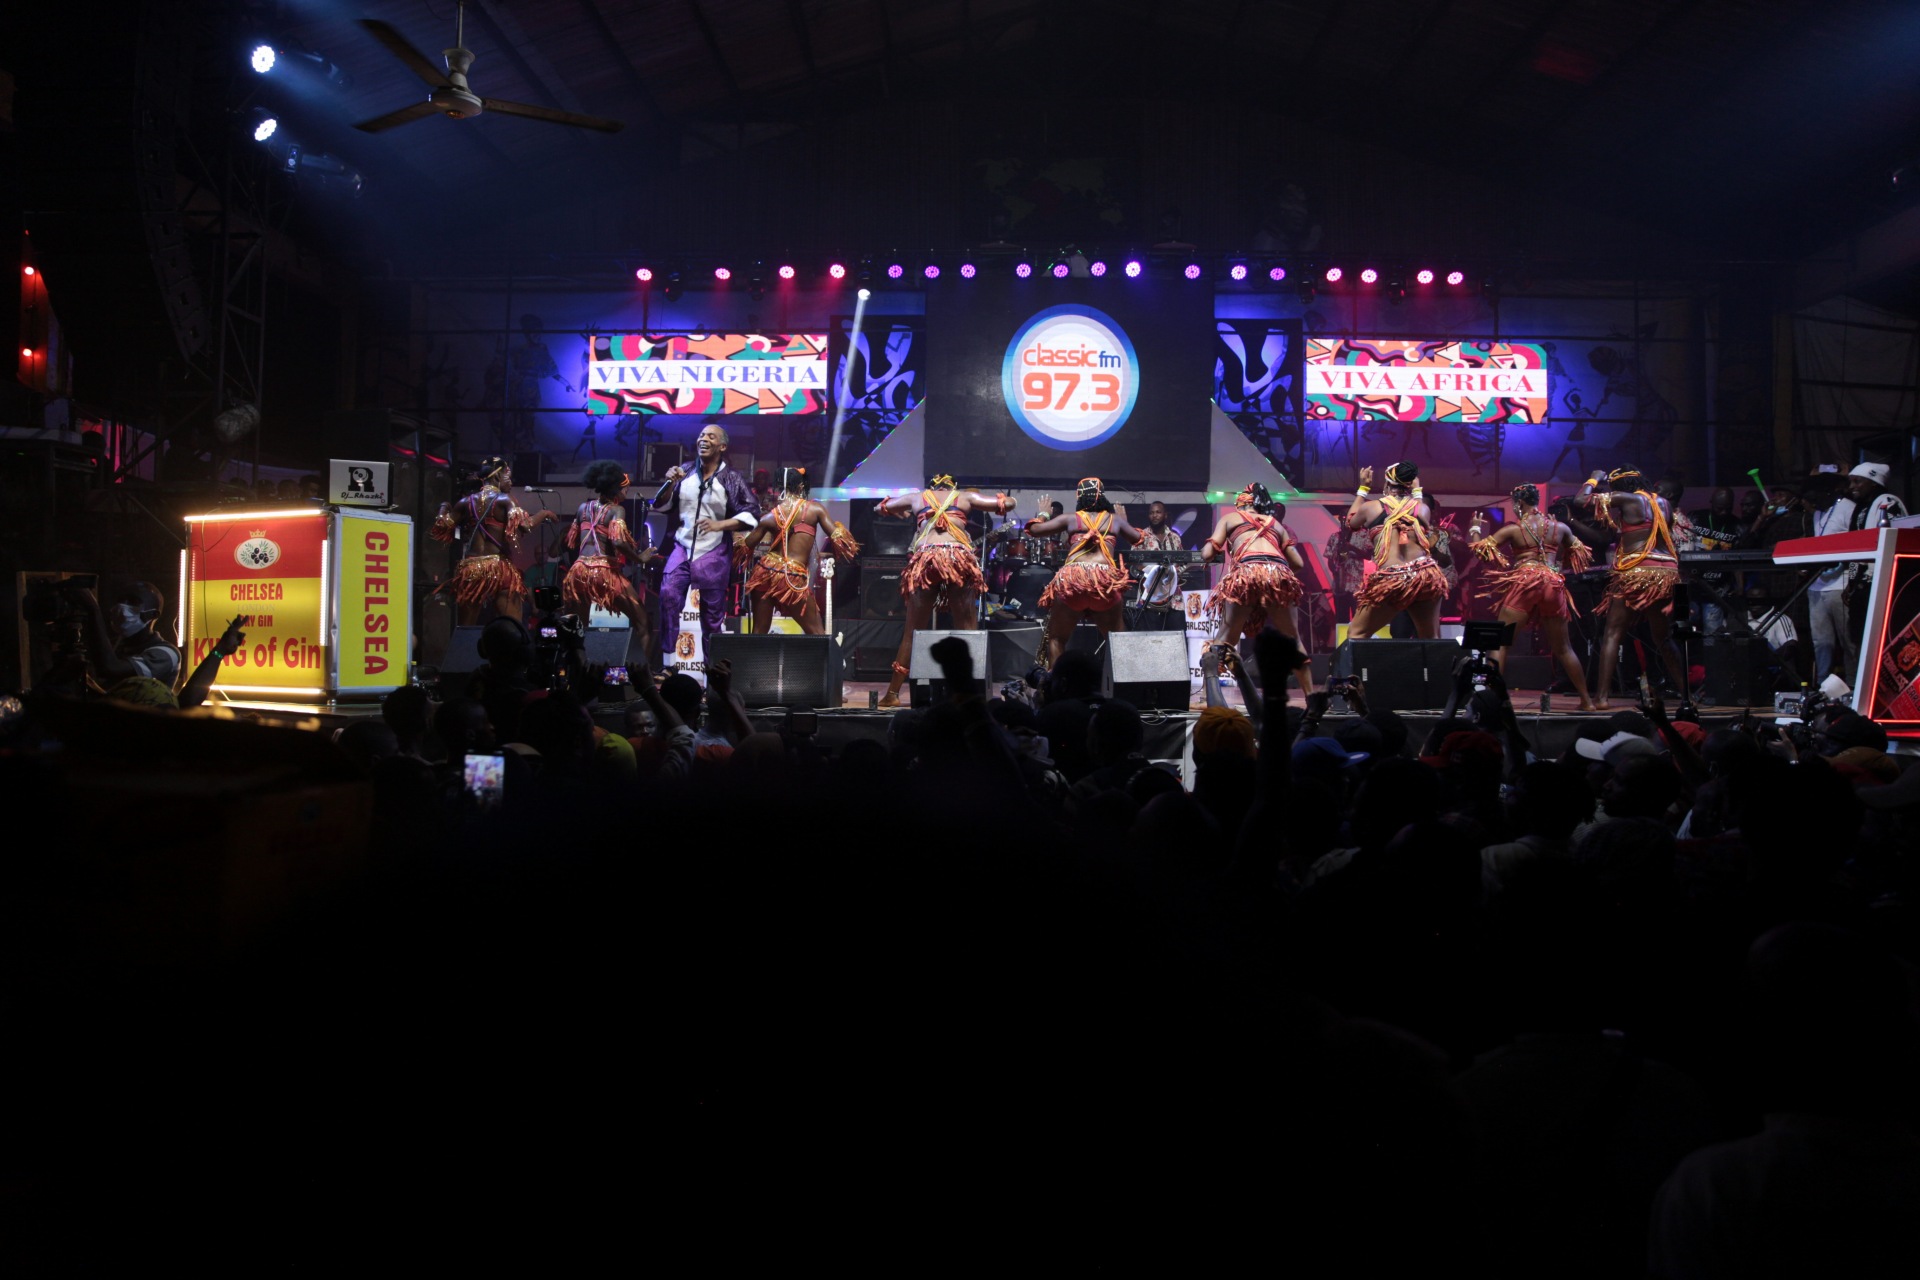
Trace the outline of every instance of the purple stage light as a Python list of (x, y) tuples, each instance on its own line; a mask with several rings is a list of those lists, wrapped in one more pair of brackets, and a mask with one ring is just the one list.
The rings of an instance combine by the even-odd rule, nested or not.
[(1069, 273), (1069, 266), (1065, 263), (1056, 263), (1051, 269), (1051, 274), (1056, 278), (1065, 278)]
[(636, 270), (635, 275), (636, 279), (644, 284), (652, 281), (654, 277), (653, 271), (649, 268), (645, 267), (641, 267)]
[(1090, 264), (1089, 271), (1090, 275), (1094, 277), (1103, 277), (1107, 272), (1107, 265), (1102, 261), (1095, 261)]
[(1031, 264), (1024, 262), (1016, 264), (1015, 273), (1018, 278), (1024, 279), (1029, 277), (1032, 273), (1032, 268)]
[(1378, 278), (1378, 274), (1376, 270), (1372, 268), (1367, 268), (1362, 270), (1360, 277), (1362, 283), (1370, 285), (1377, 282)]
[(1129, 278), (1136, 278), (1141, 274), (1142, 268), (1142, 264), (1137, 260), (1129, 260), (1124, 267), (1124, 274)]
[(1282, 282), (1286, 279), (1287, 273), (1285, 268), (1281, 266), (1275, 266), (1270, 268), (1268, 273), (1270, 280), (1276, 283)]
[(713, 275), (716, 279), (723, 282), (730, 280), (732, 274), (729, 268), (722, 266), (715, 268)]
[(976, 273), (976, 267), (971, 263), (963, 263), (958, 270), (962, 278), (971, 279), (975, 277)]
[(844, 278), (846, 274), (846, 269), (844, 265), (838, 262), (829, 264), (828, 273), (831, 279), (840, 280)]
[(1416, 274), (1416, 282), (1422, 285), (1430, 285), (1433, 281), (1435, 277), (1433, 271), (1429, 269), (1421, 269)]
[(1230, 277), (1237, 282), (1246, 279), (1248, 274), (1248, 268), (1243, 264), (1236, 263), (1231, 266), (1229, 273)]
[(1189, 263), (1184, 269), (1183, 273), (1185, 277), (1190, 280), (1194, 280), (1199, 278), (1201, 274), (1201, 267), (1196, 263)]
[(891, 263), (886, 269), (886, 274), (889, 279), (900, 279), (904, 274), (904, 267), (898, 263)]
[(940, 274), (940, 269), (938, 265), (934, 264), (929, 264), (924, 267), (923, 273), (925, 277), (930, 280), (938, 278)]
[(1446, 279), (1446, 283), (1451, 286), (1458, 286), (1464, 283), (1465, 278), (1463, 273), (1459, 271), (1453, 271), (1448, 273)]
[(1325, 280), (1330, 283), (1338, 283), (1343, 277), (1343, 272), (1341, 268), (1334, 266), (1326, 269), (1325, 274)]
[(796, 270), (791, 264), (783, 264), (778, 267), (777, 272), (780, 279), (785, 280), (791, 280), (795, 278)]

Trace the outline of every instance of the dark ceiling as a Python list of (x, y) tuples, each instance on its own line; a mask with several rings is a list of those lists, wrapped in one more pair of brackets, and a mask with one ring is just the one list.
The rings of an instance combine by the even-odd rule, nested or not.
[[(1047, 103), (1049, 148), (1070, 155), (1073, 109), (1094, 134), (1156, 102), (1210, 107), (1223, 133), (1278, 117), (1295, 130), (1440, 170), (1524, 205), (1581, 205), (1717, 257), (1786, 257), (1808, 253), (1890, 211), (1887, 175), (1920, 146), (1920, 5), (1798, 0), (1380, 0), (1314, 3), (1190, 0), (1180, 5), (979, 0), (477, 0), (466, 7), (477, 92), (625, 120), (626, 131), (611, 137), (499, 116), (459, 122), (433, 117), (372, 137), (343, 127), (418, 99), (424, 85), (354, 22), (379, 17), (434, 59), (452, 40), (454, 0), (316, 1), (228, 8), (236, 47), (256, 32), (294, 41), (333, 60), (352, 81), (346, 89), (308, 85), (285, 102), (300, 126), (368, 174), (370, 194), (400, 195), (397, 217), (431, 193), (465, 193), (474, 224), (519, 217), (599, 183), (625, 187), (706, 181), (757, 145), (779, 149), (781, 137), (821, 136), (879, 113), (947, 111), (961, 134), (974, 114), (1002, 129), (1015, 104)], [(1378, 201), (1406, 201), (1390, 162), (1370, 189)], [(1369, 184), (1367, 175), (1314, 173), (1306, 185)], [(787, 180), (777, 198), (797, 203), (829, 197)]]

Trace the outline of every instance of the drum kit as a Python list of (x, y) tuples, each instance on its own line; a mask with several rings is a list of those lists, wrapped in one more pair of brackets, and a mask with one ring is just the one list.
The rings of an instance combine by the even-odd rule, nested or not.
[(1035, 537), (1027, 533), (1022, 525), (1010, 523), (989, 532), (986, 538), (986, 556), (984, 570), (989, 592), (1006, 600), (1019, 599), (1024, 607), (1030, 607), (1064, 561), (1065, 553), (1064, 539), (1059, 537)]

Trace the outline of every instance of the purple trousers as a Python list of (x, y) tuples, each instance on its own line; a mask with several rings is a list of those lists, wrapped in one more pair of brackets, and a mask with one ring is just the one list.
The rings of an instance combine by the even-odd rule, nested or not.
[(701, 626), (703, 646), (721, 629), (727, 606), (731, 564), (731, 540), (723, 540), (720, 547), (691, 559), (685, 548), (676, 543), (664, 571), (661, 586), (661, 641), (669, 652), (680, 629), (680, 615), (683, 611), (690, 586), (700, 589)]

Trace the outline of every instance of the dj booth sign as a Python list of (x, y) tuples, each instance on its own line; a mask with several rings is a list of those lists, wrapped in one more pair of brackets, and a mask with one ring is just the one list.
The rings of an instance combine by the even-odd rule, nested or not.
[(1855, 708), (1882, 725), (1891, 738), (1920, 739), (1920, 527), (1886, 527), (1781, 542), (1774, 552), (1775, 563), (1786, 565), (1858, 564), (1864, 566), (1869, 589), (1865, 627), (1852, 684)]
[(203, 659), (235, 617), (244, 617), (245, 643), (223, 664), (213, 692), (229, 699), (307, 702), (383, 694), (408, 683), (412, 653), (412, 521), (403, 515), (315, 506), (206, 514), (187, 518), (188, 544), (181, 563), (182, 645), (190, 668)]

